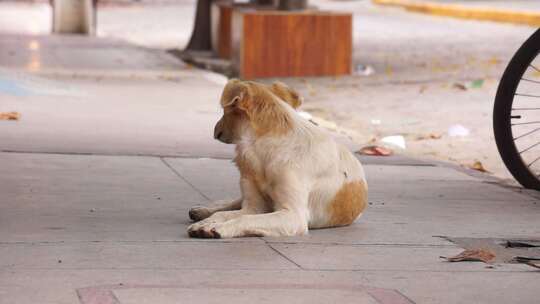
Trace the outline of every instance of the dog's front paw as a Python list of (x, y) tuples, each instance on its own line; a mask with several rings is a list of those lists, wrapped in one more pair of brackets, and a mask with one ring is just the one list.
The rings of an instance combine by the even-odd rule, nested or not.
[(188, 227), (188, 233), (190, 237), (197, 238), (221, 238), (220, 234), (214, 226), (213, 223), (209, 223), (202, 225), (198, 224), (200, 223), (196, 223), (191, 225)]
[(196, 222), (208, 218), (211, 214), (210, 210), (207, 209), (209, 208), (203, 207), (194, 207), (189, 210), (189, 215), (190, 219)]

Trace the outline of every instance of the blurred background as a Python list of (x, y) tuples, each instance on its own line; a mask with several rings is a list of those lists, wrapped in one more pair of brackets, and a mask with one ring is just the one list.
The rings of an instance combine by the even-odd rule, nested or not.
[[(445, 16), (437, 11), (419, 12), (418, 8), (407, 6), (411, 1), (367, 1), (310, 0), (306, 7), (326, 12), (341, 12), (351, 16), (351, 30), (335, 33), (331, 45), (351, 44), (349, 55), (328, 59), (328, 66), (336, 66), (335, 58), (350, 60), (349, 73), (333, 73), (341, 75), (283, 74), (243, 77), (269, 81), (280, 79), (299, 90), (306, 99), (302, 109), (325, 127), (343, 134), (359, 146), (378, 145), (387, 147), (394, 153), (453, 162), (465, 166), (488, 171), (501, 178), (509, 178), (495, 147), (491, 124), (492, 105), (498, 81), (508, 61), (519, 46), (535, 29), (534, 21), (512, 18), (495, 21), (478, 20), (474, 17)], [(194, 31), (197, 1), (187, 0), (98, 0), (95, 10), (94, 35), (53, 34), (53, 8), (48, 0), (0, 0), (0, 63), (4, 84), (0, 87), (1, 111), (20, 111), (22, 116), (29, 119), (34, 111), (49, 115), (45, 109), (27, 109), (20, 96), (7, 93), (7, 81), (22, 81), (19, 75), (31, 75), (61, 80), (62, 85), (40, 84), (40, 90), (59, 93), (69, 87), (74, 99), (111, 98), (115, 96), (130, 97), (138, 102), (110, 101), (108, 108), (131, 112), (137, 102), (141, 103), (134, 116), (149, 115), (154, 119), (167, 116), (170, 108), (154, 109), (156, 98), (167, 99), (196, 98), (201, 108), (206, 98), (211, 99), (203, 111), (217, 112), (218, 88), (199, 93), (176, 86), (173, 91), (154, 89), (130, 96), (139, 86), (133, 78), (147, 80), (158, 87), (163, 83), (153, 81), (157, 78), (170, 82), (191, 82), (179, 75), (200, 68), (221, 72), (204, 74), (217, 87), (223, 84), (226, 76), (239, 76), (240, 57), (231, 54), (228, 59), (216, 54), (216, 29), (223, 26), (212, 7), (213, 29), (193, 40), (214, 39), (213, 49), (204, 44), (186, 49)], [(2, 127), (8, 130), (0, 135), (5, 150), (43, 149), (52, 145), (45, 138), (59, 133), (42, 134), (43, 126), (65, 130), (73, 127), (66, 122), (30, 122), (23, 118), (18, 123)], [(90, 121), (88, 126), (79, 128), (91, 134), (96, 141), (119, 142), (129, 142), (133, 149), (130, 153), (147, 153), (138, 148), (141, 143), (166, 147), (166, 153), (182, 153), (174, 134), (166, 134), (175, 124), (159, 123), (164, 129), (146, 130), (152, 139), (120, 133), (113, 136), (105, 131), (98, 137)], [(465, 9), (540, 14), (540, 2), (531, 0), (509, 1), (440, 1), (429, 1), (430, 5), (456, 5)], [(106, 118), (104, 113), (93, 113), (100, 130), (103, 126), (140, 129), (137, 122), (125, 117)], [(72, 114), (63, 106), (53, 106), (55, 116), (62, 117), (77, 116), (81, 108), (73, 108)], [(22, 135), (38, 137), (44, 144), (14, 143)], [(318, 35), (302, 34), (305, 41), (327, 39), (320, 30)], [(255, 45), (247, 37), (243, 43), (233, 39), (229, 37), (230, 45)], [(78, 145), (81, 151), (97, 149), (95, 145)], [(273, 66), (275, 62), (257, 59), (261, 66)], [(62, 145), (53, 145), (52, 150), (63, 150)], [(310, 61), (324, 61), (324, 54)], [(140, 100), (146, 93), (151, 100)], [(250, 5), (245, 3), (235, 3), (238, 7)], [(266, 4), (258, 4), (264, 13)], [(207, 5), (219, 3), (206, 1)], [(255, 63), (243, 63), (249, 67)], [(71, 121), (77, 126), (80, 121)], [(210, 133), (203, 135), (211, 139)]]

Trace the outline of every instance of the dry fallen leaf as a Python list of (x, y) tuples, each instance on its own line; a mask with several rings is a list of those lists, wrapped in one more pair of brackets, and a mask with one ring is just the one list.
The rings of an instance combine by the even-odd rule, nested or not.
[(514, 261), (520, 263), (531, 266), (532, 267), (540, 269), (540, 264), (538, 264), (538, 261), (540, 261), (540, 258), (536, 258), (526, 257), (516, 256), (515, 258), (514, 256)]
[(540, 241), (533, 241), (535, 240), (529, 241), (517, 241), (509, 240), (505, 243), (505, 247), (508, 248), (531, 248), (540, 247)]
[(486, 170), (483, 165), (480, 161), (475, 161), (474, 163), (468, 166), (469, 168), (482, 172), (490, 172)]
[(493, 58), (489, 59), (487, 63), (490, 65), (496, 65), (501, 63), (501, 60), (496, 57), (491, 57)]
[(393, 72), (393, 68), (391, 66), (387, 65), (385, 68), (385, 72), (387, 76), (392, 76)]
[(465, 91), (467, 90), (467, 87), (463, 84), (459, 83), (455, 83), (451, 86), (454, 88), (459, 89)]
[(485, 263), (489, 263), (491, 261), (495, 258), (495, 254), (488, 250), (484, 249), (468, 249), (455, 256), (451, 257), (441, 257), (444, 258), (450, 262), (473, 261), (480, 261)]
[(362, 154), (360, 155), (379, 156), (389, 156), (393, 154), (393, 151), (387, 148), (379, 146), (368, 146), (361, 148), (357, 153)]
[(536, 264), (532, 262), (524, 262), (522, 263), (535, 268), (540, 269), (540, 265)]
[(20, 118), (20, 114), (17, 112), (0, 112), (0, 120), (19, 120)]

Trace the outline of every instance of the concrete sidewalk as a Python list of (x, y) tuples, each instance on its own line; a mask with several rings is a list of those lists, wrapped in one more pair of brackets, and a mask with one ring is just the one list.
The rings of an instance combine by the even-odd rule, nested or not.
[(462, 249), (436, 235), (511, 238), (531, 238), (539, 234), (537, 201), (530, 197), (489, 184), (450, 169), (434, 166), (366, 165), (370, 189), (370, 205), (367, 213), (351, 227), (311, 231), (310, 236), (290, 238), (253, 238), (226, 240), (200, 240), (188, 238), (185, 231), (189, 222), (187, 211), (190, 206), (212, 200), (238, 196), (237, 173), (230, 161), (213, 159), (78, 155), (0, 153), (3, 168), (0, 180), (2, 199), (0, 218), (0, 250), (1, 254), (0, 303), (214, 303), (221, 299), (236, 303), (298, 303), (312, 300), (317, 303), (530, 303), (536, 296), (538, 272), (529, 266), (501, 263), (489, 269), (484, 263), (448, 263), (438, 257), (456, 255)]
[[(449, 263), (439, 257), (457, 255), (463, 248), (439, 236), (508, 239), (537, 239), (540, 232), (538, 199), (526, 192), (501, 186), (481, 176), (476, 177), (448, 166), (396, 157), (386, 158), (363, 158), (370, 190), (370, 204), (365, 215), (350, 227), (310, 231), (309, 236), (288, 238), (252, 238), (216, 240), (190, 239), (186, 233), (189, 207), (214, 200), (238, 196), (238, 174), (230, 159), (232, 147), (212, 141), (211, 130), (218, 115), (219, 77), (178, 65), (175, 76), (160, 77), (160, 65), (169, 60), (164, 53), (152, 53), (151, 74), (110, 64), (105, 68), (69, 77), (71, 72), (81, 71), (74, 60), (58, 69), (54, 60), (44, 60), (39, 71), (29, 76), (23, 67), (4, 65), (0, 81), (0, 111), (19, 111), (22, 116), (20, 121), (0, 121), (0, 248), (0, 303), (350, 303), (530, 303), (536, 301), (539, 271), (527, 265), (500, 263), (489, 265), (478, 262)], [(123, 45), (126, 64), (131, 67), (139, 49)], [(77, 58), (81, 63), (96, 57), (90, 52)]]

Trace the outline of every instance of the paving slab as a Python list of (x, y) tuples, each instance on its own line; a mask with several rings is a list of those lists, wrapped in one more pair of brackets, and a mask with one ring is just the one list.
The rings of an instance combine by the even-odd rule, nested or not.
[(380, 184), (374, 183), (370, 188), (371, 198), (375, 200), (383, 198), (390, 199), (390, 198), (409, 199), (421, 199), (446, 200), (468, 200), (473, 199), (482, 200), (487, 199), (491, 201), (510, 201), (517, 198), (521, 201), (533, 200), (529, 195), (517, 192), (489, 183), (465, 181), (423, 181), (420, 183), (411, 181), (409, 182), (404, 181), (398, 183), (384, 182)]
[(407, 182), (412, 181), (477, 181), (479, 180), (468, 175), (458, 171), (434, 165), (427, 166), (409, 165), (394, 165), (390, 164), (378, 165), (370, 163), (367, 163), (366, 174), (369, 174), (370, 179), (379, 181), (383, 179), (389, 182), (399, 181), (403, 181)]
[(185, 68), (185, 64), (162, 52), (143, 47), (139, 47), (116, 39), (101, 38), (78, 35), (14, 35), (3, 33), (0, 37), (0, 43), (2, 47), (0, 53), (0, 67), (23, 69), (32, 72), (46, 71), (51, 69), (64, 70), (83, 70), (88, 69), (100, 71), (105, 74), (107, 70), (112, 71), (124, 70), (128, 71), (149, 69), (153, 70), (172, 71)]
[(55, 243), (43, 244), (0, 244), (0, 252), (3, 257), (0, 266), (3, 270), (30, 269), (149, 269), (234, 269), (238, 270), (255, 269), (294, 269), (298, 267), (261, 242), (257, 245), (253, 243), (185, 242), (131, 242), (93, 243), (73, 242), (66, 244)]
[[(40, 269), (20, 270), (7, 270), (4, 276), (0, 276), (0, 303), (9, 303), (14, 300), (30, 303), (96, 303), (91, 301), (79, 302), (79, 295), (85, 291), (93, 291), (95, 295), (101, 290), (137, 292), (148, 300), (155, 294), (152, 290), (169, 290), (174, 293), (162, 300), (189, 303), (184, 301), (183, 293), (190, 293), (194, 290), (199, 290), (199, 303), (209, 301), (212, 297), (206, 297), (207, 292), (214, 293), (218, 291), (223, 292), (229, 290), (252, 294), (253, 290), (271, 290), (278, 296), (283, 296), (290, 291), (295, 292), (304, 291), (304, 295), (322, 290), (333, 290), (350, 292), (351, 289), (361, 292), (363, 287), (378, 288), (368, 284), (359, 272), (310, 272), (294, 270), (263, 270), (255, 271), (251, 270), (159, 269), (100, 269), (96, 270), (78, 269), (38, 270)], [(246, 300), (253, 300), (251, 296), (242, 298)], [(47, 281), (47, 286), (43, 286), (43, 281)], [(340, 300), (340, 295), (336, 295), (336, 299)], [(387, 292), (396, 293), (390, 290)]]
[[(315, 288), (305, 289), (272, 289), (262, 286), (258, 288), (233, 289), (231, 288), (215, 289), (204, 290), (204, 303), (215, 304), (223, 303), (223, 299), (235, 303), (317, 303), (324, 304), (334, 302), (338, 299), (343, 303), (356, 303), (375, 304), (380, 303), (367, 293), (360, 290), (351, 288), (347, 289), (319, 289)], [(191, 288), (158, 288), (148, 290), (140, 289), (123, 290), (115, 291), (114, 295), (118, 298), (121, 303), (131, 304), (140, 303), (177, 303), (178, 299), (182, 299), (183, 303), (195, 303), (201, 301), (201, 294), (202, 290)]]
[[(207, 201), (192, 186), (176, 174), (157, 157), (124, 157), (19, 153), (0, 153), (3, 174), (0, 175), (0, 192), (2, 196), (0, 207), (0, 240), (4, 242), (33, 241), (92, 241), (115, 240), (174, 240), (187, 237), (186, 230), (188, 224), (187, 211), (191, 206)], [(193, 161), (195, 167), (197, 162)]]
[(341, 244), (382, 244), (423, 245), (444, 246), (452, 244), (437, 236), (456, 236), (491, 237), (498, 235), (504, 238), (515, 238), (538, 235), (540, 231), (540, 225), (535, 223), (539, 211), (537, 203), (529, 201), (522, 202), (510, 201), (496, 201), (471, 199), (458, 201), (454, 200), (432, 199), (392, 199), (381, 201), (373, 201), (361, 218), (357, 219), (353, 225), (346, 227), (331, 229), (312, 230), (308, 236), (275, 239), (267, 238), (268, 242), (288, 243)]
[[(399, 166), (403, 165), (408, 166), (433, 166), (433, 162), (425, 160), (421, 160), (417, 158), (413, 158), (398, 154), (387, 156), (371, 156), (361, 155), (357, 153), (355, 155), (363, 164), (384, 165), (392, 165)], [(350, 147), (350, 151), (358, 151), (361, 147), (357, 146), (355, 147)]]
[[(3, 94), (0, 90), (3, 111), (18, 111), (21, 115), (20, 121), (0, 121), (0, 132), (1, 151), (90, 154), (217, 157), (232, 157), (233, 147), (219, 143), (213, 139), (213, 126), (221, 115), (218, 100), (223, 85), (189, 76), (180, 79), (181, 86), (175, 82), (155, 79), (132, 80), (128, 79), (110, 79), (106, 81), (82, 79), (69, 81), (67, 89), (63, 85), (66, 81), (61, 79), (31, 76), (22, 76), (0, 71), (0, 84), (4, 75), (5, 81), (22, 86), (24, 95)], [(188, 86), (192, 91), (186, 92)]]
[(536, 298), (536, 290), (538, 289), (537, 272), (528, 271), (523, 267), (523, 271), (517, 272), (411, 272), (391, 271), (387, 273), (379, 272), (363, 272), (364, 276), (369, 280), (370, 284), (383, 286), (400, 290), (416, 303), (502, 303), (534, 303)]
[[(143, 269), (121, 270), (114, 269), (106, 270), (65, 269), (53, 270), (8, 270), (0, 278), (0, 303), (80, 303), (79, 294), (88, 290), (93, 291), (95, 296), (101, 290), (113, 290), (114, 294), (130, 291), (140, 293), (139, 301), (150, 301), (156, 295), (152, 290), (158, 289), (169, 290), (169, 297), (161, 298), (165, 303), (172, 301), (177, 302), (183, 299), (182, 292), (200, 291), (197, 303), (213, 300), (205, 296), (207, 291), (214, 293), (218, 290), (236, 290), (250, 293), (254, 290), (266, 289), (274, 291), (277, 297), (295, 289), (310, 291), (335, 289), (342, 290), (374, 288), (395, 296), (394, 300), (410, 299), (409, 302), (388, 302), (379, 301), (379, 303), (463, 303), (463, 301), (474, 303), (519, 303), (531, 303), (530, 299), (535, 297), (537, 288), (536, 273), (532, 271), (488, 272), (388, 271), (316, 271), (294, 270), (264, 270), (258, 271), (236, 270)], [(240, 299), (249, 300), (254, 301), (247, 296)], [(342, 299), (338, 294), (335, 301)], [(42, 283), (47, 281), (47, 287)]]
[(274, 248), (304, 269), (311, 270), (350, 270), (367, 271), (371, 270), (384, 271), (485, 271), (489, 272), (500, 271), (521, 271), (528, 268), (518, 264), (502, 264), (488, 269), (484, 263), (450, 263), (441, 258), (455, 256), (464, 250), (456, 246), (424, 246), (382, 245), (359, 245), (355, 246), (331, 244), (272, 244)]
[[(188, 158), (163, 158), (175, 171), (179, 172), (197, 189), (202, 192), (205, 197), (212, 201), (228, 199), (235, 199), (240, 197), (239, 180), (240, 176), (237, 167), (229, 160), (205, 158), (198, 158), (194, 159)], [(200, 204), (208, 203), (201, 200)]]
[(164, 51), (135, 46), (118, 40), (75, 36), (41, 36), (0, 34), (0, 95), (2, 111), (18, 111), (21, 115), (20, 121), (0, 121), (0, 135), (0, 151), (91, 154), (221, 157), (232, 157), (232, 147), (213, 140), (213, 126), (220, 116), (219, 97), (227, 78), (221, 75), (191, 68)]

